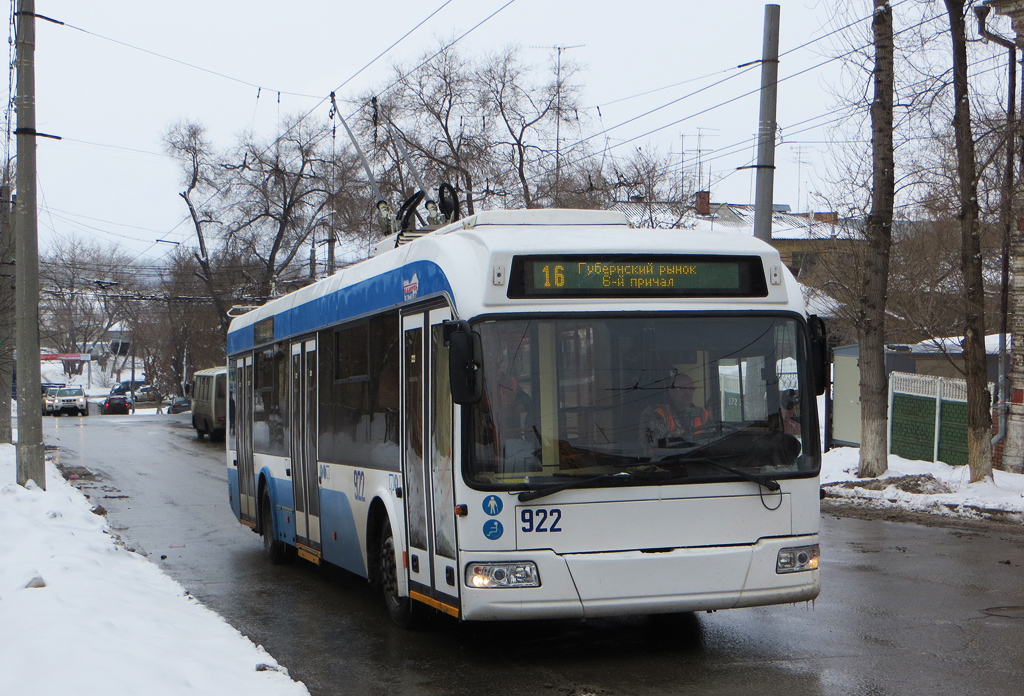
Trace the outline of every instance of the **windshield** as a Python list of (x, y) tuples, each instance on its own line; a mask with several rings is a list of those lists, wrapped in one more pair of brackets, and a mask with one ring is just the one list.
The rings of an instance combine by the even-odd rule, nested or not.
[(471, 484), (486, 488), (522, 489), (564, 484), (573, 479), (592, 479), (592, 486), (700, 482), (744, 479), (758, 481), (817, 474), (820, 463), (815, 402), (807, 387), (803, 322), (790, 316), (732, 316), (643, 318), (592, 317), (548, 320), (491, 320), (474, 325), (482, 337), (485, 395), (479, 403), (468, 407), (466, 477)]
[(61, 397), (82, 396), (84, 392), (79, 388), (70, 388), (66, 389), (62, 389), (56, 394)]

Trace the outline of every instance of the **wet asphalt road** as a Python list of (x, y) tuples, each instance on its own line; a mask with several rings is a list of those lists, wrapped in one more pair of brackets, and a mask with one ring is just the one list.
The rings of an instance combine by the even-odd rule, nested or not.
[(382, 604), (361, 578), (301, 562), (281, 568), (265, 562), (260, 538), (236, 522), (228, 505), (223, 445), (197, 440), (185, 414), (173, 416), (107, 416), (44, 418), (44, 436), (63, 466), (84, 466), (97, 473), (97, 480), (80, 480), (80, 488), (108, 511), (109, 523), (128, 544), (148, 556), (210, 608), (271, 653), (315, 694), (638, 694), (894, 694), (1021, 694), (1024, 681), (1024, 526), (995, 523), (945, 523), (935, 526), (823, 515), (822, 595), (814, 604), (725, 611), (713, 614), (576, 621), (461, 624), (433, 614), (414, 632), (390, 626)]

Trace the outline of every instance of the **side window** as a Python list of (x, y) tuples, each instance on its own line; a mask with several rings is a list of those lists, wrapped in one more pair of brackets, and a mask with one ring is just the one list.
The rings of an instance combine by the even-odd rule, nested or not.
[(392, 312), (355, 323), (320, 332), (321, 346), (320, 418), (319, 429), (320, 455), (323, 460), (339, 463), (357, 463), (362, 466), (395, 470), (397, 460), (392, 451), (398, 442), (399, 359), (398, 348), (398, 313)]

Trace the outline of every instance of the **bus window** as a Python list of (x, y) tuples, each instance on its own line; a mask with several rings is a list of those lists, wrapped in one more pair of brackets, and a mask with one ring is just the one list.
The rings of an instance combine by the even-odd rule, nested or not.
[[(806, 376), (797, 371), (799, 324), (795, 317), (686, 317), (640, 319), (599, 317), (558, 320), (492, 320), (476, 325), (483, 341), (485, 395), (479, 404), (469, 406), (470, 450), (464, 464), (468, 482), (486, 487), (517, 488), (543, 481), (564, 482), (567, 477), (634, 472), (647, 484), (663, 479), (677, 484), (682, 475), (695, 482), (729, 478), (734, 467), (776, 477), (816, 472), (819, 467), (815, 418), (794, 419), (794, 413), (812, 414), (814, 404), (806, 402)], [(685, 406), (674, 391), (684, 384), (690, 393)], [(644, 437), (646, 419), (659, 420), (645, 430), (658, 435)]]

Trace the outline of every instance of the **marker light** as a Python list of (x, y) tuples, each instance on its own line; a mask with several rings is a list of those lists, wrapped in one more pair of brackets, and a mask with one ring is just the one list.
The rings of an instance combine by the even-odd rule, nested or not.
[(780, 574), (813, 570), (817, 570), (820, 551), (818, 544), (807, 546), (784, 548), (780, 550), (777, 559), (776, 572)]
[(478, 588), (509, 588), (540, 587), (540, 580), (536, 565), (531, 562), (515, 562), (511, 563), (483, 563), (471, 564), (466, 567), (466, 583), (469, 587)]

